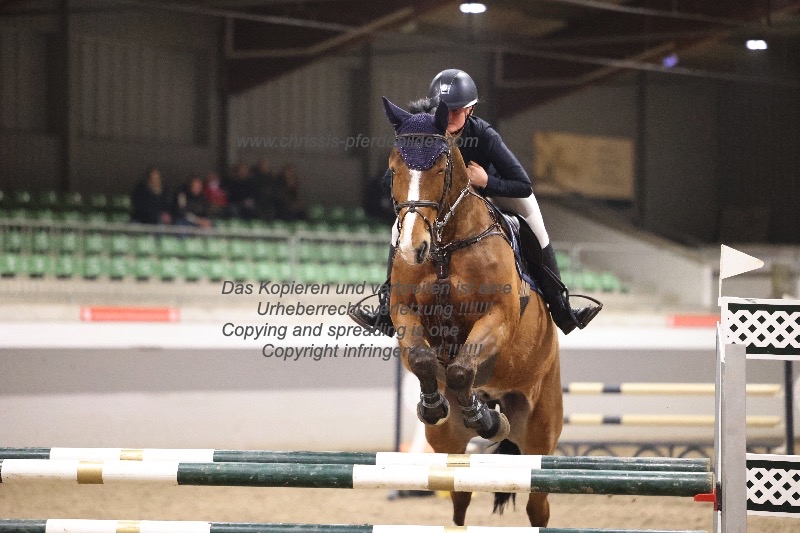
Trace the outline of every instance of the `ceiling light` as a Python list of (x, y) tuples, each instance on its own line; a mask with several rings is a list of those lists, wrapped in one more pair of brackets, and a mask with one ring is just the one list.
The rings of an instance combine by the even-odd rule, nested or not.
[(485, 12), (487, 8), (485, 4), (479, 3), (461, 3), (460, 6), (460, 12), (467, 14), (477, 14)]
[(751, 39), (746, 42), (746, 47), (750, 50), (766, 50), (768, 47), (766, 41), (759, 39)]
[(662, 66), (666, 68), (671, 68), (676, 66), (679, 62), (679, 56), (675, 53), (666, 56), (662, 58)]

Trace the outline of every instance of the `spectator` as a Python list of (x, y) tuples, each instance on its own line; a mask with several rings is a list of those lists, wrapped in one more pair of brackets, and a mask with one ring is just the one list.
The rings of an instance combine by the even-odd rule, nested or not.
[(179, 225), (206, 228), (212, 227), (213, 223), (209, 217), (209, 206), (203, 191), (204, 184), (203, 179), (199, 176), (190, 176), (177, 193), (175, 197), (174, 208), (174, 216), (175, 224)]
[(229, 204), (231, 209), (232, 215), (247, 220), (255, 218), (257, 214), (256, 204), (257, 188), (250, 169), (246, 164), (240, 163), (235, 168), (231, 176), (226, 182), (225, 187), (227, 188)]
[(204, 182), (203, 192), (209, 207), (209, 217), (214, 218), (218, 218), (229, 215), (229, 204), (227, 192), (222, 186), (219, 176), (216, 172), (211, 171), (206, 174)]
[(168, 197), (162, 185), (162, 177), (159, 169), (152, 167), (147, 172), (144, 178), (137, 183), (132, 192), (131, 198), (132, 206), (132, 221), (147, 224), (170, 224), (172, 220), (170, 214)]
[(273, 220), (276, 216), (276, 201), (275, 194), (276, 190), (277, 178), (271, 170), (269, 162), (266, 158), (262, 158), (252, 170), (254, 183), (256, 188), (256, 204), (257, 210), (261, 218), (265, 220)]
[(277, 216), (281, 219), (287, 221), (301, 220), (306, 218), (305, 208), (299, 197), (298, 178), (297, 167), (290, 163), (285, 165), (278, 179), (275, 193)]

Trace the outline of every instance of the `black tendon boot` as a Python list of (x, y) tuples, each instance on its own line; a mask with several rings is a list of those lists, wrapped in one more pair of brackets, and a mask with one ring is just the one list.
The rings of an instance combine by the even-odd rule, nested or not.
[(554, 321), (564, 334), (568, 334), (576, 328), (583, 329), (602, 309), (602, 303), (586, 296), (580, 296), (597, 304), (575, 309), (570, 306), (568, 290), (561, 281), (554, 251), (549, 243), (542, 251), (542, 264), (537, 277), (541, 285), (541, 289)]
[(394, 336), (395, 331), (389, 311), (390, 301), (390, 280), (395, 250), (395, 246), (390, 246), (390, 251), (387, 268), (387, 279), (380, 287), (377, 292), (379, 303), (378, 308), (371, 311), (362, 308), (363, 301), (375, 295), (367, 297), (359, 302), (348, 311), (348, 316), (357, 323), (368, 330), (374, 331), (376, 330), (390, 337)]

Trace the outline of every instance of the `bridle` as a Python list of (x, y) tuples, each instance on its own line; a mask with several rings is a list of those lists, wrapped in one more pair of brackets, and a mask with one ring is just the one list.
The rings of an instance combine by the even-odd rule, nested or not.
[[(403, 221), (399, 214), (403, 209), (420, 217), (424, 223), (431, 237), (431, 246), (430, 255), (436, 266), (438, 280), (449, 278), (449, 266), (450, 256), (453, 251), (470, 246), (492, 235), (498, 235), (508, 241), (494, 210), (486, 199), (475, 191), (470, 182), (462, 189), (458, 197), (447, 209), (445, 204), (452, 185), (452, 148), (448, 138), (443, 135), (426, 133), (396, 134), (395, 146), (408, 143), (409, 141), (421, 143), (442, 141), (447, 143), (444, 184), (441, 197), (438, 202), (430, 200), (416, 200), (401, 202), (397, 201), (394, 192), (394, 172), (391, 176), (391, 186), (392, 200), (397, 218), (397, 224), (398, 236), (402, 231)], [(442, 238), (444, 229), (462, 200), (469, 195), (479, 198), (485, 204), (493, 222), (483, 231), (477, 235), (456, 241), (444, 243)], [(436, 211), (436, 217), (432, 222), (422, 213), (418, 209), (424, 207), (430, 208)]]

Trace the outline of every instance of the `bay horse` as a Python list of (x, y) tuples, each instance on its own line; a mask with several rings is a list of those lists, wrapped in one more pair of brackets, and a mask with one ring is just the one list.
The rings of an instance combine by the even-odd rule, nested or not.
[[(562, 428), (563, 414), (558, 337), (556, 328), (542, 298), (517, 273), (514, 254), (487, 202), (471, 187), (456, 139), (447, 135), (448, 109), (442, 101), (434, 116), (426, 113), (412, 114), (383, 99), (385, 112), (397, 135), (389, 161), (392, 174), (392, 196), (397, 217), (395, 252), (390, 281), (390, 312), (397, 334), (404, 365), (418, 377), (422, 391), (416, 414), (426, 425), (426, 439), (435, 452), (464, 454), (470, 440), (477, 435), (499, 443), (500, 453), (553, 454)], [(531, 492), (526, 507), (531, 526), (546, 527), (550, 515), (547, 494)], [(471, 492), (451, 492), (454, 524), (463, 526)], [(495, 511), (502, 511), (511, 494), (496, 494)], [(450, 404), (459, 405), (462, 417), (450, 416)], [(499, 405), (500, 412), (488, 406)]]

